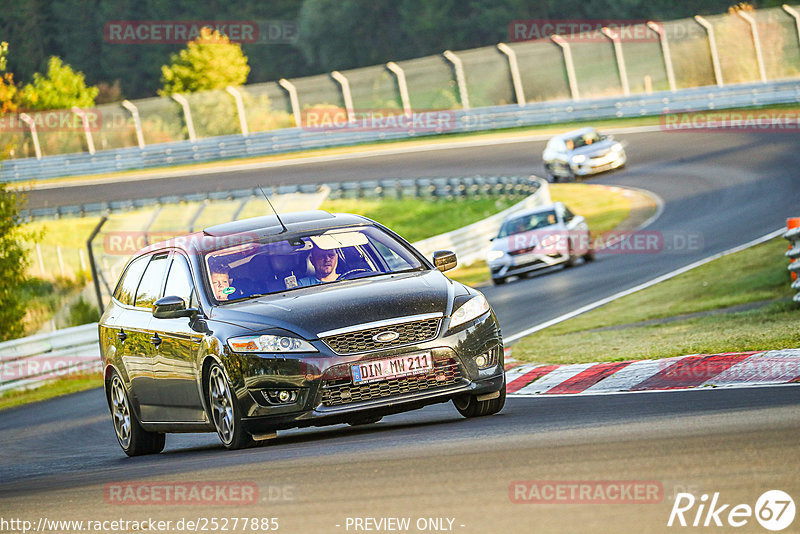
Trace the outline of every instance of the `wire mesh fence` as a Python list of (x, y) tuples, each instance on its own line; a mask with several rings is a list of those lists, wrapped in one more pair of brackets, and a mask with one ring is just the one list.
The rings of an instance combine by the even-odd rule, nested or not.
[[(622, 95), (626, 84), (633, 95), (671, 89), (668, 74), (671, 66), (677, 89), (716, 85), (779, 80), (800, 76), (800, 26), (795, 19), (796, 9), (790, 6), (685, 19), (645, 26), (644, 21), (631, 21), (631, 25), (617, 30), (635, 38), (622, 38), (617, 51), (610, 37), (596, 30), (567, 36), (569, 53), (549, 38), (509, 43), (518, 63), (518, 77), (527, 103), (573, 98), (568, 71), (574, 71), (573, 90), (582, 99)], [(297, 100), (293, 103), (288, 88), (274, 82), (240, 86), (245, 121), (241, 120), (233, 93), (223, 89), (185, 95), (191, 114), (195, 138), (201, 139), (250, 132), (261, 132), (298, 126), (296, 118), (320, 113), (345, 115), (347, 104), (343, 85), (328, 73), (289, 80), (296, 89)], [(454, 65), (441, 54), (399, 62), (400, 75), (381, 65), (342, 71), (352, 96), (352, 105), (356, 114), (403, 110), (405, 90), (413, 111), (456, 110), (464, 107)], [(472, 108), (518, 103), (510, 59), (495, 46), (454, 52), (463, 65), (466, 94)], [(190, 138), (189, 122), (181, 105), (175, 99), (164, 96), (133, 101), (140, 118), (142, 139), (145, 145), (184, 141)], [(69, 110), (56, 110), (66, 127), (47, 127), (55, 112), (30, 113), (37, 126), (40, 153), (44, 156), (90, 151), (89, 141), (77, 117)], [(137, 146), (138, 142), (132, 112), (117, 103), (91, 109), (99, 123), (89, 129), (96, 151)], [(0, 130), (0, 144), (14, 146), (11, 158), (29, 158), (37, 156), (31, 128), (14, 117), (4, 117)], [(656, 28), (663, 29), (666, 43), (660, 42)], [(755, 20), (755, 33), (748, 19)], [(300, 124), (306, 128), (320, 125)], [(718, 70), (713, 58), (717, 54)]]

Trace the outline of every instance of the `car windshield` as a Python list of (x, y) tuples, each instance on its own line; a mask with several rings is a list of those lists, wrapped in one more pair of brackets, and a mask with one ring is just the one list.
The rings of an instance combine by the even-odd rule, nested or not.
[(566, 142), (568, 148), (573, 149), (579, 148), (596, 143), (602, 140), (602, 136), (601, 136), (595, 131), (591, 131), (591, 132), (581, 135), (575, 137), (569, 138)]
[(212, 297), (218, 302), (237, 300), (304, 287), (356, 278), (420, 269), (425, 267), (417, 256), (403, 244), (393, 237), (377, 227), (365, 227), (341, 228), (323, 232), (285, 237), (281, 240), (240, 244), (208, 253), (205, 258), (209, 286), (212, 290)]
[(557, 220), (555, 211), (551, 210), (526, 215), (510, 219), (504, 222), (499, 232), (498, 237), (502, 237), (530, 231), (556, 224)]

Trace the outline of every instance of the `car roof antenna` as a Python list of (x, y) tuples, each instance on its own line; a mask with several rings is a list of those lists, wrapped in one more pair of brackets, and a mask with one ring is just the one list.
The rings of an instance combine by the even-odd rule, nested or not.
[(281, 233), (288, 232), (288, 229), (283, 222), (280, 217), (277, 211), (276, 211), (269, 198), (266, 194), (261, 186), (259, 185), (259, 189), (264, 197), (267, 201), (272, 210), (275, 214), (277, 218), (283, 229), (282, 229)]

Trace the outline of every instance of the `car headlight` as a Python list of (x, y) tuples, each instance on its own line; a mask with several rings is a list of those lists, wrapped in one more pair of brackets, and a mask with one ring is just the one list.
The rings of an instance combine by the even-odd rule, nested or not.
[(490, 307), (484, 296), (480, 294), (473, 297), (459, 307), (453, 314), (450, 323), (450, 329), (470, 321), (490, 311)]
[(274, 335), (254, 335), (252, 336), (245, 336), (228, 339), (228, 345), (234, 352), (253, 353), (317, 352), (319, 352), (309, 342), (295, 337)]
[(611, 150), (615, 151), (616, 152), (620, 152), (623, 150), (623, 146), (618, 141), (611, 146)]
[(506, 253), (500, 250), (490, 250), (487, 254), (487, 261), (489, 262), (502, 258), (505, 254)]
[(576, 164), (581, 164), (585, 162), (586, 160), (586, 156), (584, 155), (577, 155), (572, 157), (572, 162)]

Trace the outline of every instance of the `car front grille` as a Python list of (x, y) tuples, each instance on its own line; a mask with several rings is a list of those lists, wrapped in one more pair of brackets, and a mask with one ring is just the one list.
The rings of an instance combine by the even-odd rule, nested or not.
[[(416, 321), (355, 331), (321, 338), (335, 353), (345, 355), (398, 346), (418, 342), (426, 341), (435, 338), (442, 318), (436, 317)], [(375, 336), (385, 332), (393, 332), (399, 335), (394, 340), (386, 342), (379, 342), (374, 339)]]
[(459, 365), (454, 358), (435, 360), (433, 371), (427, 374), (410, 376), (354, 385), (350, 379), (343, 379), (324, 381), (322, 387), (322, 406), (331, 407), (340, 406), (379, 398), (383, 398), (452, 385), (458, 382), (462, 376)]

